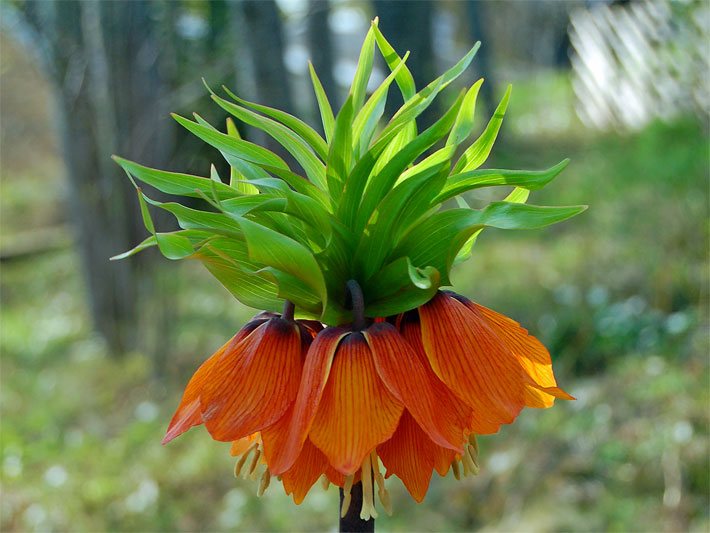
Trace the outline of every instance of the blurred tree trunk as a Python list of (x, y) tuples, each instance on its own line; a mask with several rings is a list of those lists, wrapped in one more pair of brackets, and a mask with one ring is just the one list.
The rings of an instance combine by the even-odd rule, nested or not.
[[(258, 103), (293, 113), (290, 85), (283, 59), (284, 55), (284, 40), (279, 8), (274, 0), (244, 0), (236, 5), (234, 31), (240, 33), (244, 32), (245, 42), (239, 43), (247, 46), (250, 53), (247, 70), (253, 79), (252, 87), (246, 88), (246, 83), (241, 84), (249, 94), (250, 98)], [(247, 135), (252, 140), (279, 154), (291, 164), (295, 161), (274, 139), (255, 128), (246, 128)], [(240, 71), (245, 67), (244, 63), (238, 63), (237, 76), (243, 78)]]
[[(307, 37), (311, 61), (315, 69), (332, 106), (336, 113), (340, 106), (338, 91), (333, 72), (334, 61), (332, 39), (328, 19), (330, 10), (328, 0), (309, 0), (309, 12), (306, 18), (307, 24)], [(314, 94), (313, 101), (315, 107), (317, 105)], [(320, 119), (316, 123), (320, 124)]]
[(171, 144), (161, 97), (165, 91), (155, 64), (159, 49), (155, 36), (150, 2), (141, 0), (130, 2), (28, 2), (22, 5), (26, 21), (34, 30), (35, 42), (41, 49), (46, 69), (53, 83), (62, 151), (70, 186), (69, 207), (78, 238), (79, 249), (93, 322), (113, 353), (119, 354), (137, 346), (136, 327), (139, 309), (139, 293), (146, 285), (146, 258), (121, 262), (109, 262), (109, 257), (131, 247), (147, 234), (141, 224), (134, 190), (120, 170), (109, 158), (110, 153), (119, 153), (146, 164), (160, 166), (166, 163)]
[(477, 69), (485, 80), (482, 86), (480, 95), (487, 116), (491, 115), (497, 104), (494, 97), (495, 80), (490, 59), (493, 45), (493, 40), (489, 38), (487, 30), (486, 15), (487, 9), (491, 6), (486, 6), (484, 2), (476, 1), (465, 2), (469, 25), (469, 31), (473, 42), (481, 41), (481, 46), (476, 55), (475, 61)]
[[(432, 37), (432, 19), (434, 10), (432, 0), (374, 0), (374, 7), (380, 19), (379, 26), (397, 52), (402, 55), (408, 50), (412, 53), (407, 61), (407, 66), (411, 71), (418, 90), (424, 87), (437, 76)], [(431, 105), (422, 115), (418, 122), (421, 129), (429, 126), (435, 121), (438, 115), (435, 105)], [(391, 91), (388, 100), (386, 110), (390, 117), (402, 104), (402, 100), (396, 91)]]

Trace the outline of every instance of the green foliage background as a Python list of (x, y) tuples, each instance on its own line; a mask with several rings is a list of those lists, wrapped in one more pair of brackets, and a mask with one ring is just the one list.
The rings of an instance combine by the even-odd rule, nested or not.
[[(461, 293), (519, 320), (551, 348), (561, 384), (578, 399), (544, 411), (525, 411), (516, 424), (481, 440), (481, 475), (461, 482), (435, 477), (424, 505), (415, 505), (395, 479), (390, 482), (396, 514), (378, 520), (379, 530), (520, 530), (707, 531), (708, 463), (708, 140), (706, 128), (691, 118), (625, 135), (591, 135), (574, 120), (568, 79), (552, 72), (516, 85), (501, 139), (486, 167), (544, 168), (566, 156), (573, 161), (551, 191), (532, 193), (536, 204), (589, 203), (590, 211), (559, 227), (516, 234), (491, 230), (480, 238), (472, 260), (455, 273), (454, 284)], [(70, 246), (30, 258), (2, 263), (1, 375), (1, 530), (153, 531), (158, 530), (327, 530), (336, 524), (337, 491), (315, 488), (301, 507), (295, 507), (276, 482), (260, 500), (254, 482), (233, 479), (228, 446), (213, 442), (198, 428), (165, 448), (158, 445), (184, 384), (197, 366), (251, 315), (195, 263), (164, 264), (161, 292), (174, 295), (168, 315), (156, 304), (155, 321), (175, 321), (174, 337), (152, 339), (168, 360), (169, 374), (156, 379), (149, 359), (137, 352), (112, 360), (89, 328), (75, 251)], [(26, 138), (39, 140), (32, 149), (3, 137), (2, 244), (56, 217), (62, 189), (58, 161), (46, 131), (28, 129)], [(43, 89), (19, 77), (2, 108), (24, 110), (27, 123), (47, 121)], [(549, 127), (550, 110), (563, 117), (562, 126)], [(148, 335), (155, 324), (146, 323), (136, 335)], [(20, 93), (25, 101), (22, 106), (7, 107)], [(537, 125), (534, 138), (525, 132), (530, 121)]]

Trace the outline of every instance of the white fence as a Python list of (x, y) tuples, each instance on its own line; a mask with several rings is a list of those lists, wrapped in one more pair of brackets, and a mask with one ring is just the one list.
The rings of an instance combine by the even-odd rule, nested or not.
[(601, 129), (637, 129), (655, 118), (668, 119), (682, 112), (695, 112), (706, 116), (709, 108), (710, 2), (703, 0), (696, 2), (677, 2), (654, 0), (623, 5), (609, 6), (603, 3), (594, 4), (588, 9), (576, 9), (570, 15), (570, 41), (573, 48), (572, 63), (577, 112), (584, 124)]

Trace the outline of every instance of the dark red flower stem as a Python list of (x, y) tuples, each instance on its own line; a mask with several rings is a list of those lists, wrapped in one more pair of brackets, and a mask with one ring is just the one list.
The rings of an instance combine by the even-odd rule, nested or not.
[[(359, 515), (361, 510), (363, 498), (363, 487), (361, 481), (351, 487), (351, 501), (347, 512), (345, 516), (340, 518), (339, 527), (339, 532), (374, 532), (375, 527), (375, 522), (374, 518), (367, 520), (362, 520)], [(340, 490), (340, 508), (341, 510), (344, 497), (344, 492), (342, 488)]]
[(288, 300), (286, 300), (283, 309), (282, 314), (282, 318), (286, 320), (292, 321), (294, 320), (295, 304)]
[(352, 327), (354, 331), (360, 331), (366, 328), (367, 324), (364, 314), (364, 298), (362, 290), (359, 284), (356, 280), (350, 279), (346, 285), (349, 295), (349, 303), (352, 310), (353, 318)]

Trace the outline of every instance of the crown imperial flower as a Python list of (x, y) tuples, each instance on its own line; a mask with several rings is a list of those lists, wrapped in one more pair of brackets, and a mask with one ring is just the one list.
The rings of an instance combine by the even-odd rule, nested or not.
[[(228, 184), (213, 169), (209, 178), (156, 170), (116, 157), (136, 187), (148, 238), (119, 259), (156, 245), (167, 259), (197, 259), (242, 303), (263, 310), (199, 367), (188, 384), (163, 440), (165, 444), (194, 426), (203, 424), (214, 440), (231, 442), (236, 475), (261, 476), (258, 492), (266, 490), (273, 475), (279, 477), (287, 493), (299, 504), (319, 478), (343, 489), (342, 514), (348, 513), (354, 487), (362, 487), (361, 519), (376, 518), (375, 489), (385, 511), (391, 506), (384, 478), (397, 475), (417, 502), (424, 499), (432, 474), (476, 474), (479, 468), (476, 435), (496, 433), (502, 424), (512, 423), (524, 407), (550, 408), (556, 398), (573, 399), (556, 384), (548, 350), (516, 322), (448, 290), (451, 268), (468, 257), (478, 235), (487, 227), (533, 230), (580, 214), (585, 206), (553, 207), (527, 205), (528, 193), (549, 183), (568, 164), (566, 160), (544, 171), (479, 169), (489, 155), (508, 105), (510, 87), (479, 138), (461, 150), (473, 130), (473, 112), (482, 79), (460, 94), (446, 113), (430, 127), (419, 133), (416, 120), (441, 91), (465, 71), (480, 43), (453, 67), (418, 92), (406, 64), (381, 34), (375, 20), (366, 36), (350, 93), (335, 116), (312, 67), (311, 74), (326, 138), (292, 115), (227, 94), (229, 100), (212, 93), (212, 99), (236, 119), (265, 131), (288, 151), (301, 168), (292, 168), (281, 157), (242, 138), (231, 119), (224, 133), (196, 114), (194, 120), (174, 116), (181, 125), (220, 151), (231, 168)], [(461, 195), (478, 187), (513, 186), (513, 192), (481, 209), (471, 209)], [(167, 194), (204, 199), (204, 209), (153, 200), (143, 192), (135, 179)], [(366, 94), (376, 48), (380, 51), (391, 73), (371, 95)], [(171, 233), (156, 232), (149, 206), (172, 212), (182, 229)], [(378, 127), (391, 84), (396, 84), (405, 102), (384, 127)]]

